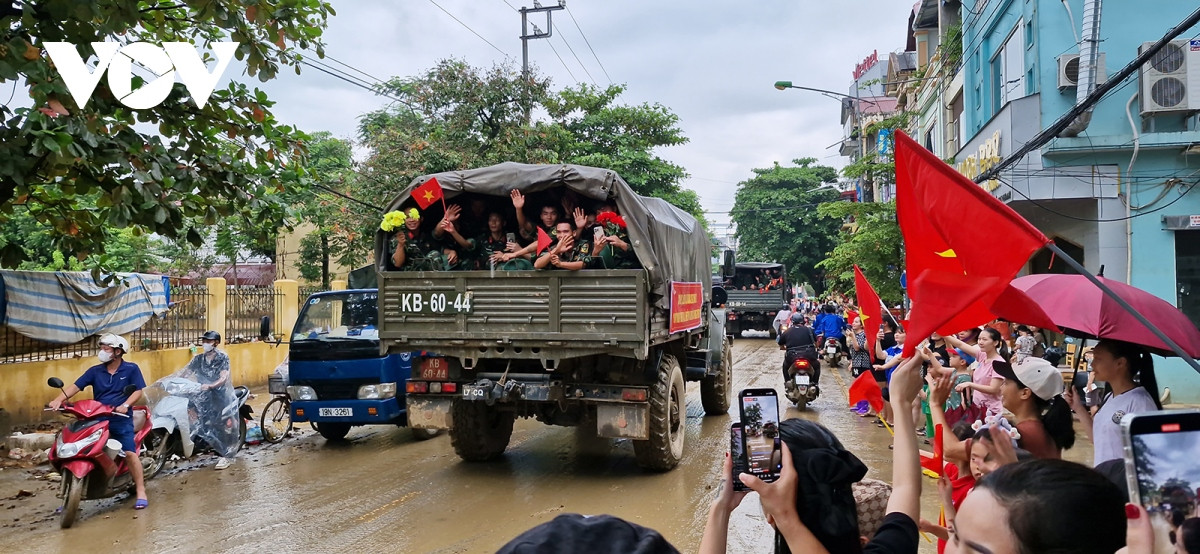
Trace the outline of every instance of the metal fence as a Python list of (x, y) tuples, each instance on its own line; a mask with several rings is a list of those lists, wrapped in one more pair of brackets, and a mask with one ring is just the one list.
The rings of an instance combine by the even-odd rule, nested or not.
[(226, 319), (225, 342), (233, 344), (259, 339), (261, 321), (264, 316), (271, 318), (271, 329), (280, 321), (281, 304), (284, 296), (273, 286), (257, 287), (248, 287), (228, 286), (226, 297)]
[(135, 351), (149, 351), (183, 347), (197, 343), (201, 334), (207, 330), (207, 308), (210, 296), (206, 286), (173, 286), (170, 293), (170, 303), (169, 310), (161, 316), (154, 316), (138, 330), (132, 333), (130, 337), (131, 348)]
[(302, 310), (306, 300), (311, 294), (327, 291), (325, 287), (318, 285), (312, 286), (302, 286), (298, 288), (298, 298), (299, 308)]
[(0, 338), (0, 364), (62, 359), (81, 358), (93, 356), (98, 350), (98, 336), (93, 336), (74, 344), (61, 344), (37, 340), (21, 335), (7, 326), (0, 326), (3, 334)]

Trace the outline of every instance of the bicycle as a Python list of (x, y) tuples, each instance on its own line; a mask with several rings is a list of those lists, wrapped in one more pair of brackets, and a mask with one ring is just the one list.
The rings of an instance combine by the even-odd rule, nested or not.
[(286, 384), (282, 376), (272, 375), (269, 379), (269, 392), (274, 395), (273, 399), (267, 403), (262, 412), (260, 420), (260, 427), (265, 441), (274, 444), (281, 442), (292, 430), (293, 424), (291, 416), (290, 397), (287, 393)]

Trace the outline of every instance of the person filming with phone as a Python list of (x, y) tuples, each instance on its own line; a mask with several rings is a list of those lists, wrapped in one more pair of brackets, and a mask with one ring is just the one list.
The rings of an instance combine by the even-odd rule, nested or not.
[(791, 326), (782, 334), (778, 336), (777, 342), (785, 352), (782, 369), (785, 385), (789, 390), (796, 385), (789, 380), (788, 369), (796, 359), (805, 358), (809, 360), (812, 371), (812, 385), (819, 389), (820, 365), (816, 348), (817, 339), (812, 329), (805, 325), (805, 319), (802, 313), (794, 313), (791, 317)]

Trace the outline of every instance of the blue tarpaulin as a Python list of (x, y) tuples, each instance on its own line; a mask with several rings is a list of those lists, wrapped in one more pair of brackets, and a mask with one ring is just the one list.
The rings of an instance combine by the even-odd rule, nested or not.
[(0, 270), (0, 316), (6, 326), (23, 335), (37, 340), (59, 343), (74, 343), (100, 333), (124, 334), (138, 329), (153, 316), (166, 313), (169, 303), (169, 281), (164, 275), (132, 273), (117, 274), (109, 286), (98, 286), (88, 272), (55, 272)]

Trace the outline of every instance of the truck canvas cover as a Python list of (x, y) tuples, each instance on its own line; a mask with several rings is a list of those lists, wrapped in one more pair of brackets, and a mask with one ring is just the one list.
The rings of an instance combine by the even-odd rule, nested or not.
[[(654, 303), (660, 309), (670, 309), (670, 281), (708, 283), (711, 277), (710, 246), (708, 237), (693, 216), (661, 199), (637, 195), (619, 175), (611, 170), (575, 165), (540, 165), (506, 162), (497, 165), (476, 169), (446, 172), (418, 177), (389, 203), (386, 210), (391, 211), (412, 205), (409, 199), (412, 191), (432, 178), (437, 178), (448, 203), (462, 193), (472, 193), (507, 198), (514, 188), (528, 194), (564, 187), (594, 201), (612, 199), (626, 223), (631, 245), (642, 266), (648, 273)], [(387, 240), (377, 240), (375, 256), (379, 271), (384, 271), (383, 261), (389, 256), (384, 250)], [(710, 287), (703, 287), (705, 302), (711, 299)]]

